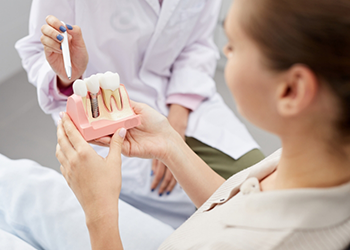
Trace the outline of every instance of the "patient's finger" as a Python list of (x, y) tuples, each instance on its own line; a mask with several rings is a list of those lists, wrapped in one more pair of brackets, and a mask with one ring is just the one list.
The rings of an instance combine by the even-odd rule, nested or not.
[(60, 167), (60, 170), (65, 179), (66, 179), (66, 171), (64, 167), (63, 166), (62, 164)]
[[(69, 140), (63, 127), (62, 122), (59, 122), (57, 128), (57, 139), (59, 147), (59, 149), (65, 156), (70, 158), (74, 156), (75, 152), (75, 150), (73, 146)], [(57, 150), (56, 151), (57, 153)]]
[(69, 116), (65, 113), (63, 113), (62, 116), (62, 124), (66, 134), (70, 142), (75, 149), (76, 151), (80, 151), (83, 148), (87, 146), (88, 146), (88, 144), (84, 139), (71, 120)]
[(89, 143), (101, 146), (108, 147), (110, 146), (111, 138), (113, 137), (109, 136), (105, 136), (105, 137), (98, 138), (94, 140), (90, 141), (89, 142)]
[(64, 154), (60, 148), (59, 144), (57, 144), (56, 149), (56, 157), (61, 164), (61, 165), (65, 166), (69, 168), (69, 163), (67, 158)]

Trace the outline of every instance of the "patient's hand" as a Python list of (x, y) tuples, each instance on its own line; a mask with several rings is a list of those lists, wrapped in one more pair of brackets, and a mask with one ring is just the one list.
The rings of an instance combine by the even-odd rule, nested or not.
[(97, 220), (108, 213), (112, 216), (118, 209), (118, 200), (121, 188), (121, 149), (126, 130), (124, 129), (119, 130), (110, 140), (110, 151), (107, 157), (103, 158), (96, 153), (93, 149), (83, 138), (72, 122), (67, 114), (64, 114), (60, 123), (58, 124), (57, 133), (58, 142), (56, 150), (56, 155), (61, 164), (61, 171), (67, 182), (75, 194), (83, 208), (87, 217), (90, 220)]
[[(127, 156), (152, 159), (153, 158), (161, 160), (165, 158), (169, 150), (171, 150), (172, 136), (179, 136), (169, 123), (167, 118), (148, 106), (147, 105), (131, 101), (131, 106), (136, 114), (140, 116), (142, 124), (135, 128), (128, 130), (122, 149), (122, 153)], [(101, 146), (109, 146), (112, 136), (106, 136), (89, 142)]]

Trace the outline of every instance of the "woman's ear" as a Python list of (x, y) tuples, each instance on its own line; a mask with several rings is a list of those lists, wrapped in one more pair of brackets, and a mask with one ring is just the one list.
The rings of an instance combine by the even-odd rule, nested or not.
[(295, 116), (301, 114), (304, 110), (308, 108), (314, 99), (315, 99), (318, 88), (318, 82), (316, 76), (308, 67), (298, 64), (291, 67), (286, 73), (283, 82), (278, 85), (277, 92), (277, 107), (278, 113), (282, 116), (286, 117), (290, 117)]

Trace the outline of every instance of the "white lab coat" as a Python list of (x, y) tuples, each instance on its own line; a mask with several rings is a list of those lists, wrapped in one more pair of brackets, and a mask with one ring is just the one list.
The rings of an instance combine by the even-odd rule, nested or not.
[[(236, 159), (258, 146), (244, 126), (224, 103), (221, 97), (216, 91), (215, 83), (212, 79), (219, 54), (212, 37), (221, 4), (220, 0), (165, 0), (161, 9), (158, 0), (103, 0), (99, 1), (89, 0), (33, 0), (29, 26), (29, 35), (17, 42), (16, 47), (22, 59), (22, 63), (28, 74), (29, 81), (37, 87), (39, 103), (44, 112), (53, 115), (54, 121), (58, 121), (58, 113), (65, 110), (67, 96), (61, 95), (56, 86), (56, 77), (46, 60), (40, 40), (41, 32), (40, 28), (45, 22), (45, 17), (51, 14), (68, 24), (81, 26), (89, 57), (89, 62), (83, 78), (96, 73), (108, 71), (118, 72), (132, 100), (148, 104), (163, 114), (168, 116), (167, 96), (174, 94), (197, 94), (206, 98), (197, 109), (190, 114), (186, 135), (197, 139), (227, 154)], [(180, 225), (183, 220), (195, 210), (187, 206), (190, 202), (179, 186), (170, 196), (160, 197), (149, 191), (151, 161), (124, 158), (122, 197), (133, 205), (174, 226)], [(169, 211), (181, 216), (168, 221)], [(183, 202), (181, 209), (173, 206), (176, 201)], [(102, 155), (107, 155), (107, 149), (96, 149)], [(150, 204), (149, 197), (152, 197), (154, 203), (160, 203), (156, 205)]]

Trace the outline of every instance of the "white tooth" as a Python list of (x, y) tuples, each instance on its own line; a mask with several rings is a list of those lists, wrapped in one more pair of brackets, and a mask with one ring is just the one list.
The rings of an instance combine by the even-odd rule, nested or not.
[(109, 89), (113, 91), (120, 87), (120, 79), (119, 74), (110, 72), (106, 72), (103, 76), (100, 77), (101, 88), (104, 89)]
[(86, 83), (82, 80), (79, 79), (75, 81), (73, 85), (73, 92), (77, 95), (81, 96), (82, 97), (86, 97), (87, 95), (87, 90), (88, 92), (87, 88)]
[(87, 88), (91, 94), (97, 94), (99, 92), (100, 86), (99, 80), (99, 76), (95, 75), (90, 76), (89, 78), (85, 79), (85, 81)]
[(111, 96), (113, 96), (116, 102), (118, 109), (121, 109), (121, 102), (119, 92), (120, 83), (120, 79), (119, 74), (110, 72), (106, 72), (100, 79), (101, 88), (102, 88), (103, 97), (106, 106), (109, 111), (112, 111), (110, 103), (111, 101)]

